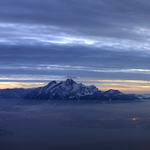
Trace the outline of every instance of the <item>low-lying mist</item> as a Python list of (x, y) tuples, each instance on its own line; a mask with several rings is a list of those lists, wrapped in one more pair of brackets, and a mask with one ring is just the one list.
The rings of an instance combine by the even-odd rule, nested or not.
[(92, 149), (97, 150), (101, 149), (106, 150), (121, 150), (128, 149), (137, 150), (137, 147), (142, 150), (146, 150), (150, 148), (149, 140), (150, 136), (150, 101), (144, 101), (140, 100), (136, 101), (72, 101), (29, 101), (18, 99), (0, 99), (0, 140), (1, 150), (20, 150), (20, 149), (24, 150), (28, 149), (29, 150), (46, 150), (50, 149), (57, 150), (65, 150), (70, 149), (74, 150), (81, 149), (81, 150), (86, 149), (90, 150)]

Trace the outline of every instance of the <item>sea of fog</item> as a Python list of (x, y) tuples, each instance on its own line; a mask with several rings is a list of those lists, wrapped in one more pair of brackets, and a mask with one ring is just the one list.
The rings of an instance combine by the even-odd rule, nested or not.
[(128, 101), (59, 101), (27, 101), (19, 99), (4, 99), (0, 98), (0, 150), (150, 150), (150, 100)]

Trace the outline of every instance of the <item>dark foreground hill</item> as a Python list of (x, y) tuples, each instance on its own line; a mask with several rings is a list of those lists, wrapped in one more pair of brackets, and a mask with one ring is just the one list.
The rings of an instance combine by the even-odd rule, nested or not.
[(99, 90), (93, 85), (89, 86), (85, 86), (81, 83), (79, 84), (74, 81), (71, 79), (67, 79), (66, 81), (62, 81), (58, 83), (55, 81), (50, 82), (49, 84), (43, 87), (40, 87), (33, 90), (27, 94), (24, 98), (34, 100), (32, 99), (39, 100), (132, 100), (139, 99), (133, 94), (124, 94), (121, 92), (117, 90), (110, 90), (103, 92)]

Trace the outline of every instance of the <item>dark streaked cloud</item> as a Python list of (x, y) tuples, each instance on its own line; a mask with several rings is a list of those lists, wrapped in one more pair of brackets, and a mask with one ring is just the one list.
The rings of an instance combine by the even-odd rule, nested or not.
[(149, 3), (147, 0), (143, 1), (131, 0), (132, 1), (126, 0), (115, 0), (95, 1), (97, 0), (92, 1), (82, 0), (83, 1), (65, 0), (61, 1), (59, 0), (51, 1), (47, 0), (41, 1), (28, 1), (30, 0), (22, 1), (16, 0), (12, 1), (8, 0), (2, 0), (0, 6), (1, 22), (5, 22), (14, 24), (17, 28), (20, 24), (20, 28), (28, 28), (30, 31), (29, 27), (34, 27), (39, 30), (36, 30), (37, 34), (41, 28), (43, 31), (43, 29), (40, 25), (46, 26), (47, 28), (52, 26), (54, 27), (61, 28), (62, 32), (65, 29), (68, 34), (72, 32), (78, 34), (76, 35), (93, 36), (112, 37), (112, 38), (116, 37), (120, 39), (123, 38), (128, 39), (129, 37), (134, 39), (138, 39), (138, 37), (135, 37), (135, 31), (140, 28), (144, 28), (149, 27)]
[(55, 68), (60, 68), (60, 69), (72, 67), (74, 69), (83, 69), (90, 70), (90, 68), (94, 70), (109, 69), (123, 69), (150, 69), (149, 65), (150, 61), (149, 56), (150, 58), (150, 54), (147, 52), (144, 53), (139, 51), (115, 51), (103, 49), (95, 48), (88, 47), (79, 45), (80, 46), (59, 46), (55, 45), (47, 46), (28, 46), (25, 45), (21, 46), (1, 46), (0, 57), (1, 63), (0, 68), (3, 69), (11, 68), (14, 69), (20, 68), (24, 69), (29, 68), (33, 69), (34, 68), (45, 69), (49, 67), (54, 69)]

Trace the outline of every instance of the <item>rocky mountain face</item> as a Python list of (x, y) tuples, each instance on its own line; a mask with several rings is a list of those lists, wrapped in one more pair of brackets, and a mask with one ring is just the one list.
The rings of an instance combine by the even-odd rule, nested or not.
[(85, 86), (81, 83), (79, 84), (74, 81), (71, 79), (67, 79), (66, 81), (62, 81), (58, 83), (55, 81), (50, 82), (49, 84), (43, 87), (40, 87), (35, 89), (28, 93), (25, 97), (27, 99), (46, 100), (130, 100), (139, 99), (134, 95), (124, 94), (117, 90), (110, 90), (103, 92), (99, 90), (93, 85), (89, 86)]
[(80, 97), (83, 97), (87, 95), (93, 95), (94, 93), (99, 91), (96, 87), (92, 85), (93, 86), (84, 86), (82, 83), (78, 84), (74, 81), (72, 79), (68, 79), (65, 81), (61, 81), (63, 82), (58, 83), (55, 81), (50, 82), (49, 84), (43, 87), (36, 88), (36, 89), (32, 91), (27, 95), (26, 94), (25, 98), (34, 99), (42, 99), (59, 100), (63, 100), (76, 99), (80, 99)]

